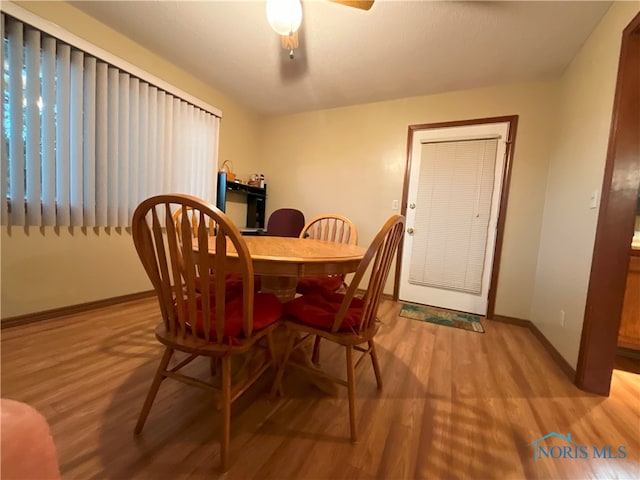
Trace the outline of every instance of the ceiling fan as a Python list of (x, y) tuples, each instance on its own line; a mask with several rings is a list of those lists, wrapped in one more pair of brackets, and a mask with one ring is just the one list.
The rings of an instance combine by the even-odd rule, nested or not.
[[(300, 0), (266, 0), (266, 12), (268, 21), (271, 26), (281, 37), (282, 48), (289, 50), (289, 59), (294, 59), (294, 51), (298, 46), (298, 32), (302, 19), (302, 8)], [(372, 6), (375, 0), (329, 0), (330, 2), (363, 10), (369, 10)]]

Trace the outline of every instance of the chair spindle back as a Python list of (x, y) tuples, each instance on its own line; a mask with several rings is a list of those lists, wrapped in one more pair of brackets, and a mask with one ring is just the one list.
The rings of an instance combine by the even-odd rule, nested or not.
[(380, 300), (391, 266), (394, 257), (404, 233), (405, 217), (401, 215), (394, 215), (387, 220), (370, 245), (365, 255), (361, 261), (345, 295), (344, 299), (336, 316), (332, 329), (334, 333), (340, 329), (346, 313), (357, 290), (366, 273), (371, 271), (368, 285), (363, 298), (364, 304), (360, 323), (356, 329), (356, 333), (361, 335), (365, 332), (370, 333), (371, 329), (375, 329), (376, 316)]
[[(221, 210), (195, 197), (178, 194), (152, 196), (140, 204), (134, 213), (132, 225), (132, 235), (137, 252), (157, 295), (166, 330), (171, 334), (185, 338), (191, 337), (195, 342), (224, 343), (225, 302), (226, 294), (225, 278), (227, 273), (236, 272), (242, 274), (243, 298), (243, 332), (246, 337), (251, 336), (253, 329), (253, 312), (254, 282), (253, 267), (247, 246), (239, 231)], [(200, 272), (212, 272), (216, 275), (200, 275)], [(173, 215), (179, 216), (177, 222)], [(212, 320), (216, 324), (211, 328)]]
[(303, 229), (299, 238), (309, 238), (348, 244), (357, 244), (358, 240), (357, 230), (352, 222), (348, 218), (335, 214), (323, 214), (312, 219)]

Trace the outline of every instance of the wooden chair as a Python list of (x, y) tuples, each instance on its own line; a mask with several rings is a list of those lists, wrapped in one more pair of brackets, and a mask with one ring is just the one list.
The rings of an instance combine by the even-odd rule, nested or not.
[[(141, 432), (162, 381), (169, 378), (213, 391), (221, 412), (220, 460), (223, 471), (227, 470), (229, 449), (231, 404), (274, 363), (271, 334), (281, 316), (282, 307), (275, 295), (255, 293), (253, 267), (247, 246), (239, 231), (221, 211), (197, 198), (185, 195), (160, 195), (145, 200), (137, 208), (133, 216), (132, 235), (137, 252), (157, 295), (162, 321), (155, 330), (156, 338), (166, 347), (136, 424), (135, 433)], [(198, 357), (217, 358), (221, 365), (220, 379), (205, 380), (188, 376), (179, 371)], [(244, 354), (248, 368), (231, 378), (231, 358)], [(232, 271), (240, 274), (241, 288), (231, 292), (225, 277)], [(176, 222), (172, 214), (177, 210), (189, 213)], [(175, 351), (184, 353), (174, 365), (169, 366)], [(238, 253), (234, 256), (228, 255), (231, 247)], [(212, 272), (216, 275), (199, 275), (199, 272)], [(215, 249), (215, 253), (208, 252), (210, 243)]]
[[(198, 232), (198, 224), (199, 220), (198, 215), (198, 211), (190, 207), (186, 207), (182, 208), (178, 208), (173, 214), (173, 220), (175, 224), (177, 237), (181, 246), (182, 240), (182, 233), (183, 221), (187, 223), (190, 227), (190, 233), (192, 237), (192, 241), (197, 238)], [(210, 218), (205, 226), (208, 236), (215, 236), (215, 221)], [(213, 270), (209, 273), (214, 274)], [(202, 273), (198, 272), (198, 276)]]
[(266, 234), (270, 236), (293, 237), (298, 237), (305, 224), (304, 214), (299, 210), (291, 208), (282, 208), (274, 211), (269, 217), (267, 223)]
[[(301, 296), (284, 305), (285, 324), (289, 332), (289, 339), (286, 351), (272, 388), (272, 393), (281, 392), (281, 384), (286, 365), (298, 368), (312, 375), (318, 375), (320, 371), (296, 362), (288, 362), (292, 351), (300, 348), (304, 353), (306, 345), (315, 335), (346, 347), (346, 380), (321, 372), (321, 377), (348, 388), (351, 439), (354, 443), (357, 439), (355, 413), (355, 369), (362, 365), (362, 361), (367, 355), (371, 359), (378, 389), (382, 389), (383, 384), (375, 348), (374, 338), (378, 328), (376, 317), (381, 296), (394, 257), (404, 232), (404, 216), (394, 215), (387, 220), (370, 245), (358, 268), (346, 294), (325, 291)], [(370, 273), (370, 278), (363, 297), (358, 299), (355, 295), (366, 273)], [(354, 349), (363, 354), (354, 365), (353, 359)]]
[[(348, 244), (357, 244), (358, 238), (357, 230), (352, 222), (346, 217), (335, 214), (323, 214), (314, 218), (306, 224), (300, 234), (300, 238), (309, 238)], [(307, 276), (299, 278), (296, 287), (296, 292), (300, 294), (308, 294), (322, 290), (337, 291), (343, 287), (347, 288), (344, 275), (322, 275), (318, 276)], [(312, 361), (316, 365), (319, 361), (321, 337), (316, 337), (313, 349)]]
[(357, 230), (351, 220), (343, 216), (335, 214), (322, 214), (309, 221), (304, 227), (299, 238), (310, 238), (348, 244), (357, 244), (358, 238)]
[[(354, 225), (348, 218), (334, 214), (324, 214), (314, 218), (309, 222), (305, 226), (300, 234), (300, 238), (309, 238), (340, 243), (351, 244), (357, 244), (358, 237), (356, 229)], [(297, 293), (303, 294), (310, 293), (319, 289), (327, 289), (332, 291), (336, 291), (347, 284), (344, 283), (344, 275), (325, 275), (323, 276), (313, 276), (303, 277), (299, 279), (296, 289)]]
[[(191, 228), (190, 232), (193, 238), (197, 238), (199, 224), (198, 211), (190, 207), (184, 207), (176, 210), (173, 215), (173, 219), (176, 226), (178, 237), (181, 238), (182, 234), (182, 223), (184, 219)], [(209, 219), (206, 226), (207, 234), (211, 236), (215, 236), (215, 222), (213, 219)]]
[[(183, 218), (191, 227), (191, 232), (193, 240), (197, 237), (199, 221), (197, 211), (188, 206), (184, 208), (180, 208), (174, 212), (173, 217), (178, 237), (181, 242), (182, 232), (182, 226)], [(226, 279), (228, 292), (241, 289), (242, 285), (241, 273), (226, 273)], [(215, 236), (216, 226), (214, 219), (209, 219), (206, 226), (206, 231), (209, 236)], [(261, 275), (255, 275), (254, 280), (254, 288), (257, 293), (261, 288)], [(214, 275), (210, 280), (215, 282), (215, 274), (213, 270), (209, 273)]]

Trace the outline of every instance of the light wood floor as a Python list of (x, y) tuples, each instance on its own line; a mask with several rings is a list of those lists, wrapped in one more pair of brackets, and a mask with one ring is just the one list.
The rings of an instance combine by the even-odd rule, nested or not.
[[(398, 317), (400, 305), (386, 301), (381, 308), (383, 325), (377, 339), (385, 389), (378, 394), (373, 373), (367, 365), (360, 371), (356, 394), (360, 442), (353, 446), (348, 439), (348, 405), (343, 388), (337, 397), (328, 396), (291, 371), (285, 379), (285, 398), (273, 399), (267, 394), (272, 374), (257, 384), (233, 405), (229, 478), (321, 479), (414, 478), (444, 479), (569, 478), (640, 478), (640, 376), (615, 370), (610, 398), (597, 397), (577, 390), (552, 361), (536, 338), (525, 328), (485, 320), (485, 335)], [(164, 382), (141, 435), (134, 438), (133, 427), (162, 350), (152, 333), (158, 311), (153, 298), (1, 331), (2, 396), (26, 402), (40, 410), (51, 424), (64, 479), (201, 479), (218, 477), (218, 414), (207, 392), (168, 380)], [(592, 459), (559, 459), (544, 458), (534, 461), (532, 441), (551, 432), (570, 433), (578, 446), (626, 446), (625, 459)], [(325, 368), (342, 372), (343, 353), (325, 346), (321, 362)], [(206, 377), (209, 365), (205, 359), (193, 366)]]

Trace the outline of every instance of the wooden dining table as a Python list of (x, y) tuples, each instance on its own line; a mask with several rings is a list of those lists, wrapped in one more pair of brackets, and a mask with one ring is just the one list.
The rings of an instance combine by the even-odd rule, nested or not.
[[(261, 275), (261, 291), (275, 294), (282, 303), (292, 300), (295, 296), (298, 277), (311, 275), (334, 275), (355, 272), (367, 249), (359, 246), (321, 240), (268, 236), (243, 236), (252, 259), (254, 274)], [(320, 376), (312, 377), (308, 380), (322, 390), (334, 396), (338, 393), (336, 385)], [(277, 329), (273, 341), (276, 355), (281, 358), (287, 343), (286, 331)], [(291, 360), (299, 362), (310, 368), (317, 368), (302, 350), (296, 350)], [(215, 255), (215, 237), (210, 237), (209, 242), (209, 254)], [(235, 248), (228, 242), (227, 247), (227, 255), (233, 259)], [(241, 375), (245, 369), (245, 365), (238, 365), (236, 374)]]
[[(321, 240), (268, 236), (248, 236), (243, 238), (247, 246), (252, 259), (254, 273), (262, 277), (262, 291), (273, 293), (283, 302), (293, 299), (295, 295), (297, 279), (303, 276), (348, 274), (355, 271), (366, 252), (366, 248), (360, 246)], [(211, 237), (209, 241), (209, 252), (215, 254), (215, 238)], [(235, 249), (229, 244), (228, 255), (233, 256)]]

